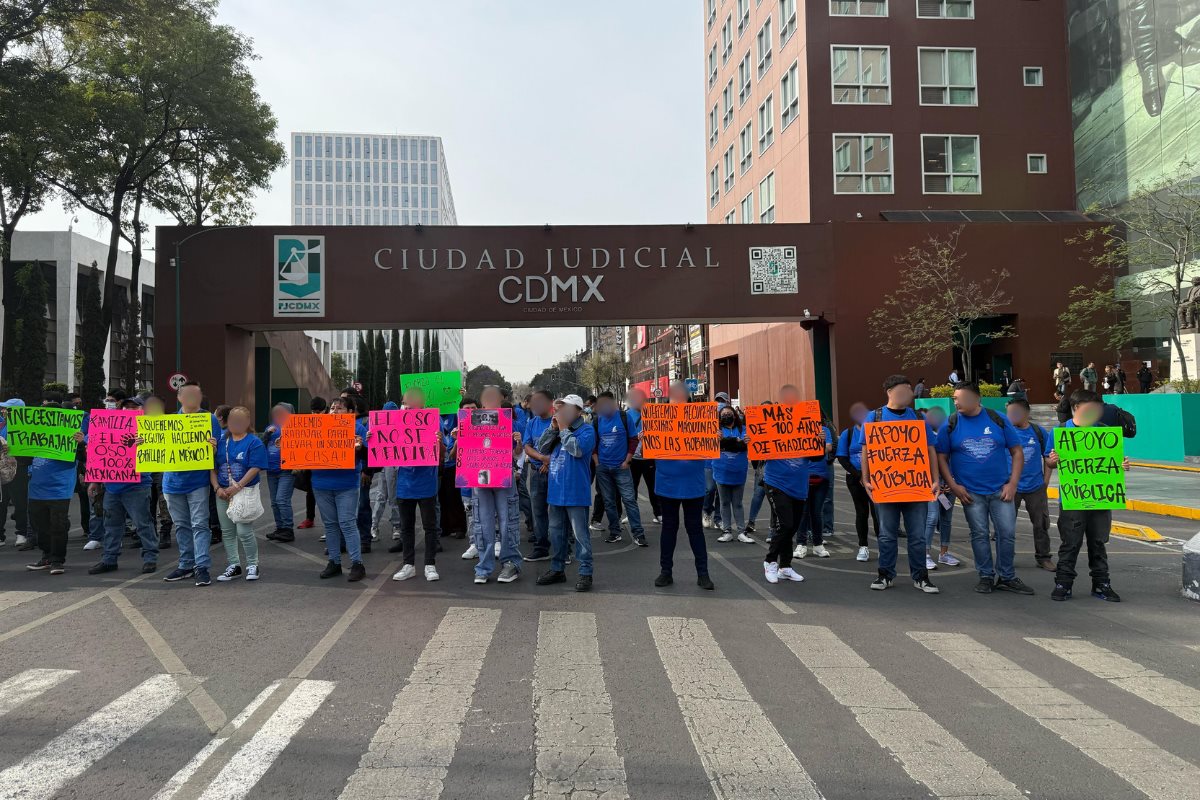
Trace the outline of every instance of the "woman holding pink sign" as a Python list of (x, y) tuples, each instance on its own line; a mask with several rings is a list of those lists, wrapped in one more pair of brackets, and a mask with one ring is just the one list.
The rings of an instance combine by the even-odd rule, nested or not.
[[(459, 461), (458, 482), (472, 487), (474, 504), (477, 510), (472, 517), (473, 533), (479, 556), (474, 579), (475, 584), (486, 584), (494, 570), (497, 554), (502, 564), (497, 582), (510, 583), (519, 579), (522, 555), (519, 549), (519, 527), (510, 524), (509, 506), (510, 498), (517, 490), (514, 474), (515, 455), (521, 444), (521, 434), (511, 432), (511, 410), (502, 408), (504, 397), (499, 387), (489, 386), (481, 393), (482, 410), (461, 411), (458, 435)], [(464, 469), (469, 460), (482, 454), (493, 456), (497, 463), (486, 468)], [(482, 433), (492, 426), (505, 435), (504, 440)], [(471, 424), (473, 436), (468, 437), (463, 420)], [(493, 545), (493, 541), (499, 542), (499, 553)]]
[[(436, 463), (430, 466), (396, 466), (395, 493), (399, 513), (400, 545), (391, 547), (388, 552), (403, 552), (404, 565), (391, 578), (396, 581), (408, 580), (416, 575), (415, 562), (415, 537), (416, 511), (420, 509), (422, 527), (424, 534), (424, 575), (427, 581), (436, 581), (440, 578), (435, 565), (438, 537), (437, 509), (439, 485), (438, 468)], [(419, 411), (425, 409), (425, 396), (421, 389), (412, 387), (403, 394), (404, 407), (409, 411)], [(436, 410), (429, 412), (436, 417)], [(440, 455), (440, 440), (437, 447)]]

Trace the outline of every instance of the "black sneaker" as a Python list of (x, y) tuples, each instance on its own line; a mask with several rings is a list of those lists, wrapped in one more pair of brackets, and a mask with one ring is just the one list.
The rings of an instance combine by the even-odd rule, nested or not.
[(351, 566), (350, 572), (348, 578), (348, 582), (355, 582), (363, 580), (366, 576), (365, 567), (361, 562), (354, 562)]
[(65, 568), (64, 564), (60, 563), (52, 563), (49, 568), (49, 575), (61, 575), (65, 573)]
[(869, 589), (882, 591), (890, 588), (894, 585), (894, 580), (882, 571), (878, 571), (877, 577), (872, 582), (869, 587)]
[(37, 546), (33, 536), (27, 536), (24, 544), (16, 548), (19, 551), (27, 551), (34, 550)]
[(168, 550), (172, 548), (172, 539), (170, 533), (165, 533), (160, 536), (158, 542), (158, 550)]
[(287, 543), (295, 541), (295, 536), (293, 530), (290, 528), (284, 528), (279, 531), (274, 540), (278, 543)]
[(100, 562), (88, 569), (88, 575), (94, 575), (116, 571), (119, 567), (114, 563)]
[(623, 541), (623, 537), (618, 534), (611, 534), (605, 538), (604, 542), (609, 544), (616, 543)]
[(34, 563), (26, 565), (26, 570), (37, 571), (47, 570), (51, 565), (49, 559), (43, 558)]
[(181, 568), (177, 568), (163, 578), (165, 582), (176, 582), (194, 577), (195, 573), (194, 568), (183, 569)]
[(342, 568), (339, 562), (329, 561), (319, 577), (322, 579), (327, 579), (342, 575)]
[(648, 547), (647, 539), (643, 536), (634, 538), (635, 544), (639, 547)]
[(975, 590), (978, 593), (984, 594), (993, 592), (995, 588), (995, 580), (991, 577), (982, 577), (976, 585)]
[(546, 561), (550, 559), (549, 553), (535, 550), (531, 555), (524, 556), (523, 560), (527, 562), (535, 562)]
[(1006, 591), (1022, 595), (1026, 595), (1030, 596), (1035, 594), (1034, 589), (1023, 582), (1020, 578), (1015, 577), (1007, 580), (1003, 579), (997, 580), (994, 588), (998, 591)]
[(593, 583), (593, 578), (589, 575), (580, 575), (574, 588), (576, 592), (587, 592), (591, 591)]
[(755, 531), (755, 523), (748, 523), (745, 527), (745, 532), (752, 535)]
[(148, 574), (156, 572), (158, 568), (156, 562), (147, 562), (142, 565), (141, 572), (144, 574)]
[(661, 588), (673, 584), (673, 578), (670, 574), (664, 573), (660, 573), (654, 581), (655, 587)]
[(366, 554), (370, 554), (372, 551), (371, 544), (368, 542), (360, 544), (360, 549), (361, 553)]
[(928, 594), (936, 594), (940, 593), (940, 589), (933, 584), (928, 575), (928, 572), (922, 572), (913, 582), (916, 589)]
[(275, 528), (272, 532), (267, 534), (266, 537), (269, 540), (275, 540), (281, 532), (281, 528)]
[(1109, 583), (1093, 584), (1091, 594), (1093, 597), (1110, 602), (1121, 602), (1120, 596), (1114, 591)]
[(1064, 601), (1070, 599), (1072, 595), (1072, 585), (1068, 584), (1056, 583), (1055, 587), (1051, 594), (1051, 599), (1055, 601)]
[(709, 575), (704, 574), (697, 577), (697, 585), (704, 590), (714, 590), (715, 588), (714, 584)]
[(208, 586), (211, 584), (211, 580), (209, 572), (207, 569), (197, 569), (195, 572), (195, 585), (199, 587)]
[(211, 531), (210, 546), (223, 543), (223, 536), (222, 532), (218, 529)]
[(539, 576), (536, 581), (536, 585), (548, 585), (566, 582), (566, 576), (564, 572), (560, 571), (551, 570)]

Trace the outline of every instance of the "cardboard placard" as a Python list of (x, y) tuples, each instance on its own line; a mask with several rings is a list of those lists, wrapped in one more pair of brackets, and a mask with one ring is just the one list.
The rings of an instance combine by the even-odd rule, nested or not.
[(112, 483), (138, 483), (142, 477), (137, 473), (136, 446), (132, 441), (137, 435), (137, 418), (144, 413), (139, 409), (98, 409), (90, 412), (84, 481), (89, 482)]
[(698, 460), (720, 458), (720, 431), (717, 402), (701, 402), (697, 403), (655, 403), (645, 405), (642, 410), (642, 456), (647, 459), (678, 460)]
[(209, 441), (213, 436), (213, 418), (209, 412), (191, 414), (177, 414), (150, 416), (142, 415), (136, 419), (137, 435), (144, 440), (136, 449), (136, 472), (173, 472), (211, 470), (214, 465), (214, 450)]
[(504, 488), (513, 486), (513, 450), (512, 413), (510, 409), (463, 409), (458, 412), (457, 461), (456, 486), (463, 488)]
[(1123, 433), (1120, 427), (1099, 427), (1075, 428), (1058, 427), (1054, 429), (1054, 447), (1059, 459), (1059, 495), (1062, 509), (1066, 511), (1124, 509), (1126, 505), (1126, 479), (1124, 467)]
[(440, 462), (440, 418), (437, 408), (415, 410), (371, 411), (369, 419), (368, 467), (405, 467), (438, 466)]
[(770, 460), (824, 456), (826, 451), (825, 431), (821, 421), (821, 409), (818, 401), (805, 401), (800, 403), (751, 406), (745, 408), (748, 454), (751, 460)]
[(281, 469), (292, 470), (317, 469), (353, 469), (355, 465), (355, 454), (356, 420), (354, 414), (294, 414), (289, 416), (280, 436)]
[(862, 458), (865, 479), (871, 483), (871, 498), (875, 503), (928, 502), (934, 500), (935, 496), (930, 467), (927, 423), (921, 419), (867, 423), (864, 427), (864, 442)]
[(462, 376), (459, 370), (401, 375), (400, 379), (402, 392), (414, 388), (420, 388), (425, 396), (425, 408), (436, 408), (440, 414), (453, 414), (458, 411), (461, 398)]
[(66, 461), (76, 461), (77, 445), (74, 436), (83, 427), (84, 412), (79, 410), (45, 407), (14, 407), (9, 410), (7, 426), (9, 455), (35, 457)]

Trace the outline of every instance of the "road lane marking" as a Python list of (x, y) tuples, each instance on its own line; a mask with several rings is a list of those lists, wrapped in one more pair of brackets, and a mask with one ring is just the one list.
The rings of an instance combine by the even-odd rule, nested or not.
[(618, 751), (611, 699), (605, 687), (604, 673), (599, 651), (595, 614), (587, 613), (542, 611), (540, 615), (533, 681), (533, 699), (536, 754), (532, 794), (534, 800), (571, 797), (602, 798), (606, 800), (627, 800), (628, 794), (624, 761)]
[(487, 651), (492, 641), (501, 613), (498, 609), (450, 607), (419, 657), (406, 684), (399, 692), (388, 715), (375, 733), (355, 772), (348, 779), (341, 798), (386, 798), (390, 800), (436, 800), (440, 795), (468, 713)]
[(1023, 793), (922, 710), (905, 694), (826, 627), (770, 623), (770, 628), (841, 705), (850, 709), (860, 726), (882, 747), (895, 757), (910, 777), (928, 787), (936, 797), (979, 797), (1025, 800)]
[(1169, 678), (1136, 662), (1084, 640), (1026, 637), (1027, 641), (1136, 696), (1194, 725), (1200, 725), (1200, 690)]
[(702, 620), (670, 617), (649, 617), (648, 621), (658, 652), (675, 694), (686, 726), (714, 793), (721, 800), (816, 800), (822, 796), (803, 767), (759, 705), (753, 699)]
[(45, 669), (30, 669), (16, 675), (0, 684), (0, 718), (21, 705), (36, 698), (77, 673), (73, 670)]
[(785, 603), (774, 596), (760, 583), (754, 580), (720, 553), (710, 550), (708, 555), (717, 560), (729, 571), (783, 614), (792, 615), (798, 613)]
[(335, 687), (333, 682), (317, 680), (302, 680), (287, 699), (254, 734), (249, 741), (238, 750), (200, 796), (201, 800), (242, 800), (255, 786), (307, 721), (318, 709)]
[(910, 636), (999, 698), (1061, 737), (1065, 741), (1154, 800), (1175, 800), (1193, 796), (1200, 783), (1200, 768), (1164, 751), (1145, 738), (1069, 694), (1055, 688), (1042, 679), (964, 634), (909, 632)]
[(50, 592), (24, 591), (6, 591), (0, 593), (0, 612), (47, 595)]
[(156, 675), (118, 698), (51, 741), (41, 749), (0, 773), (0, 800), (47, 800), (57, 795), (62, 788), (120, 745), (165, 711), (181, 697), (183, 692), (179, 681), (172, 675)]

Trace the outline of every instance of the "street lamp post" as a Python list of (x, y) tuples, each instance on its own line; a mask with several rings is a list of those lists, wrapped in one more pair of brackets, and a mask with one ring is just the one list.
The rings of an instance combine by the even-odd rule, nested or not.
[(175, 289), (174, 293), (175, 309), (175, 371), (178, 373), (182, 372), (182, 336), (181, 313), (181, 258), (180, 249), (181, 245), (198, 236), (216, 231), (247, 228), (247, 225), (224, 225), (202, 228), (174, 243), (175, 253), (172, 263), (175, 274)]

